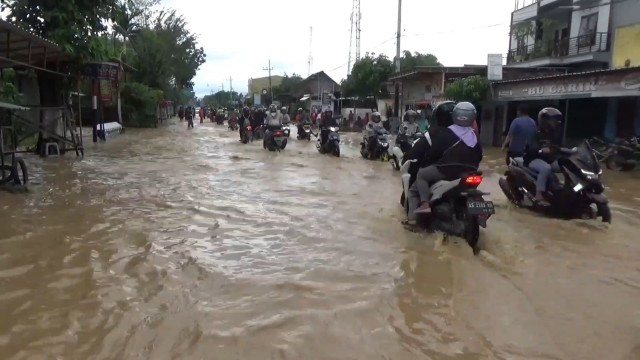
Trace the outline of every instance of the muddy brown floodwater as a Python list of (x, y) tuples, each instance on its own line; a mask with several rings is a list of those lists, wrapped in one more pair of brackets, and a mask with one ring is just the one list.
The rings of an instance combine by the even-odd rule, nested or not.
[(154, 130), (132, 130), (106, 143), (88, 146), (86, 159), (28, 159), (33, 181), (30, 194), (0, 194), (0, 359), (625, 359), (640, 359), (640, 205), (638, 173), (605, 173), (615, 221), (610, 227), (593, 221), (562, 221), (543, 218), (509, 205), (496, 184), (503, 165), (496, 150), (487, 151), (484, 189), (490, 191), (499, 211), (481, 235), (484, 254), (476, 258), (462, 241), (441, 244), (441, 236), (408, 233), (400, 226), (399, 177), (388, 164), (365, 161), (358, 156), (359, 134), (343, 135), (343, 158), (318, 155), (313, 143), (292, 141), (284, 153), (267, 153), (260, 144), (243, 145), (226, 128), (205, 124), (187, 132), (185, 123)]

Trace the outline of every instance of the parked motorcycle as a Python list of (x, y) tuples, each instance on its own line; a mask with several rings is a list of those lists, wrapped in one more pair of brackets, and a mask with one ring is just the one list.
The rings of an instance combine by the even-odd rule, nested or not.
[(603, 222), (611, 223), (612, 219), (607, 197), (603, 194), (605, 189), (601, 181), (602, 170), (587, 140), (580, 147), (572, 149), (558, 148), (560, 155), (558, 162), (560, 170), (564, 177), (564, 183), (561, 183), (555, 175), (550, 177), (547, 191), (542, 195), (551, 206), (543, 206), (535, 199), (537, 173), (524, 165), (524, 161), (521, 157), (512, 159), (505, 176), (499, 180), (500, 187), (509, 200), (519, 207), (525, 207), (537, 212), (564, 219), (596, 218), (601, 217)]
[(299, 140), (305, 140), (305, 139), (309, 141), (311, 140), (311, 124), (304, 123), (302, 126), (302, 130), (298, 129), (298, 133), (297, 138)]
[(394, 170), (400, 170), (403, 159), (405, 155), (413, 146), (420, 138), (424, 134), (420, 133), (416, 133), (411, 135), (401, 134), (396, 137), (395, 145), (390, 151), (390, 162)]
[(248, 144), (248, 143), (253, 141), (253, 129), (251, 125), (248, 125), (244, 127), (242, 142), (244, 144)]
[[(376, 160), (389, 161), (389, 151), (388, 132), (384, 129), (376, 129), (375, 135), (370, 137), (368, 133), (363, 134), (363, 140), (361, 143), (361, 147), (360, 152), (363, 158), (372, 160)], [(370, 152), (370, 144), (371, 138), (375, 138), (376, 143), (374, 146), (373, 152)]]
[(619, 171), (629, 171), (635, 169), (639, 161), (640, 163), (640, 147), (637, 136), (624, 140), (611, 144), (611, 148), (609, 154), (604, 160), (608, 169)]
[[(450, 181), (439, 181), (431, 186), (431, 196), (430, 203), (432, 212), (423, 219), (425, 227), (432, 231), (440, 231), (448, 235), (464, 238), (475, 254), (479, 253), (478, 243), (480, 232), (480, 227), (486, 228), (488, 219), (495, 213), (494, 202), (484, 200), (483, 196), (489, 195), (477, 189), (483, 180), (482, 171), (471, 170), (460, 178)], [(403, 192), (400, 201), (406, 212), (408, 212), (408, 193), (410, 178), (409, 168), (415, 160), (410, 160), (401, 166)]]
[(266, 132), (263, 141), (263, 148), (272, 151), (280, 151), (285, 149), (287, 144), (287, 139), (282, 128), (275, 130)]
[(319, 134), (315, 136), (318, 138), (316, 145), (318, 151), (322, 154), (330, 153), (337, 157), (340, 157), (340, 137), (338, 132), (340, 128), (336, 127), (328, 127), (327, 141), (322, 145), (322, 136)]

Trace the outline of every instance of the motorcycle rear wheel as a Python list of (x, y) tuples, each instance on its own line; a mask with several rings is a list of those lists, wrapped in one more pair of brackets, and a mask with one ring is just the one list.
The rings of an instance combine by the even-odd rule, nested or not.
[(478, 245), (480, 230), (479, 222), (476, 216), (469, 216), (465, 225), (465, 233), (464, 237), (468, 244), (473, 250), (474, 255), (478, 255), (480, 251)]

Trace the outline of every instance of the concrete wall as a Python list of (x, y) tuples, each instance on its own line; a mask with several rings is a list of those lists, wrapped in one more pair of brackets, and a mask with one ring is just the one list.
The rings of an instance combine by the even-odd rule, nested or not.
[(512, 15), (514, 24), (520, 22), (524, 20), (533, 18), (538, 15), (537, 14), (538, 8), (537, 2), (533, 4), (513, 12)]
[[(611, 64), (613, 64), (613, 59), (616, 41), (616, 29), (622, 27), (633, 25), (640, 24), (640, 1), (625, 1), (623, 2), (617, 2), (612, 5), (611, 14), (611, 44), (612, 54)], [(634, 49), (630, 52), (633, 54), (638, 54), (637, 50), (640, 45), (636, 44)], [(637, 60), (634, 62), (632, 58), (632, 66), (639, 61)], [(628, 46), (634, 46), (633, 44)], [(623, 67), (623, 64), (619, 65)]]
[(436, 96), (442, 95), (442, 73), (435, 73), (433, 74), (422, 74), (415, 78), (403, 80), (402, 99), (404, 104), (422, 100), (429, 100)]
[(611, 5), (609, 0), (601, 0), (597, 3), (603, 6), (595, 6), (596, 4), (592, 7), (582, 10), (574, 10), (572, 15), (570, 35), (571, 38), (579, 36), (580, 25), (582, 17), (590, 15), (598, 12), (597, 32), (609, 32), (609, 21), (610, 11)]

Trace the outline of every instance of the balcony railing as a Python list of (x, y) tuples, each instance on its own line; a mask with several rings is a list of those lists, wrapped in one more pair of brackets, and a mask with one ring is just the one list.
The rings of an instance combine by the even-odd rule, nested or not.
[(507, 64), (523, 62), (550, 57), (560, 57), (609, 51), (609, 33), (590, 33), (580, 36), (559, 40), (551, 40), (546, 43), (542, 42), (538, 42), (530, 45), (526, 44), (522, 45), (515, 49), (510, 50), (507, 56)]

